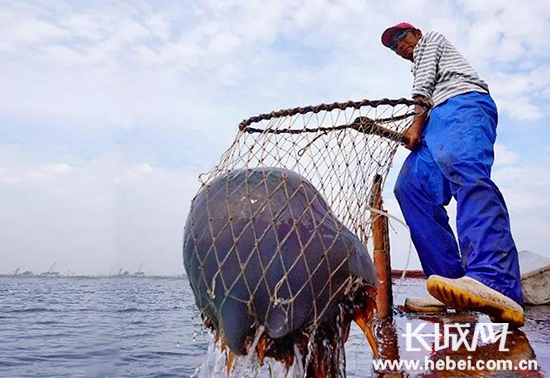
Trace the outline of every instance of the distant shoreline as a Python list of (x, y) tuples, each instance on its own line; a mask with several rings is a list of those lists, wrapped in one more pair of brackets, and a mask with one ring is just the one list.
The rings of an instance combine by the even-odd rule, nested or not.
[(102, 274), (94, 275), (57, 275), (53, 276), (36, 274), (37, 275), (24, 275), (4, 274), (0, 274), (0, 278), (4, 278), (31, 279), (35, 278), (48, 279), (64, 279), (68, 278), (71, 279), (75, 278), (80, 279), (142, 279), (148, 279), (152, 278), (157, 279), (183, 279), (187, 276), (183, 274), (177, 275), (142, 275), (138, 276), (128, 275), (100, 275)]
[[(16, 278), (20, 279), (27, 278), (43, 278), (45, 279), (62, 278), (97, 279), (145, 279), (149, 278), (160, 279), (186, 279), (187, 275), (183, 274), (176, 275), (146, 275), (148, 274), (137, 275), (127, 274), (129, 275), (109, 274), (85, 275), (67, 275), (59, 274), (55, 275), (33, 274), (16, 274), (18, 275), (10, 274), (0, 274), (0, 278)], [(407, 270), (405, 276), (407, 278), (426, 278), (425, 274), (419, 270)], [(404, 270), (392, 270), (391, 273), (392, 278), (400, 278)]]

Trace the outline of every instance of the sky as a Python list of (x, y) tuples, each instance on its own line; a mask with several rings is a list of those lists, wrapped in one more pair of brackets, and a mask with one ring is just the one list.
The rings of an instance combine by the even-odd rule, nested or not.
[[(58, 271), (85, 274), (112, 273), (122, 269), (136, 272), (142, 263), (144, 271), (159, 274), (182, 274), (183, 228), (191, 200), (199, 188), (198, 175), (211, 169), (235, 137), (238, 123), (247, 117), (277, 109), (349, 100), (410, 97), (412, 80), (410, 65), (380, 44), (381, 31), (397, 22), (408, 21), (424, 31), (441, 31), (471, 63), (488, 84), (500, 112), (493, 178), (506, 198), (517, 246), (550, 257), (550, 134), (548, 126), (550, 119), (550, 5), (547, 0), (501, 1), (492, 0), (338, 1), (319, 0), (241, 1), (224, 0), (142, 1), (20, 1), (0, 1), (0, 240), (0, 272), (11, 272), (18, 268), (43, 272), (54, 262)], [(392, 256), (394, 268), (404, 268), (408, 250), (408, 231), (393, 221)], [(384, 192), (386, 207), (393, 215), (402, 218), (391, 189), (408, 150), (399, 149)], [(413, 249), (409, 269), (420, 267)]]

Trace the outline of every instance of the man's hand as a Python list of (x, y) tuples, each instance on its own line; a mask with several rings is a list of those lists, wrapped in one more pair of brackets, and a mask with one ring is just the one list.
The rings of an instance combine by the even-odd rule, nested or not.
[[(426, 121), (427, 115), (426, 109), (419, 105), (415, 105), (415, 111), (416, 115), (411, 125), (404, 133), (404, 144), (406, 148), (412, 151), (416, 149), (421, 143), (421, 138), (424, 127)], [(429, 102), (431, 106), (433, 106), (433, 102), (430, 98), (422, 96), (415, 96), (414, 99), (416, 100), (420, 100), (425, 102)]]
[[(421, 142), (421, 138), (423, 127), (423, 123), (424, 119), (413, 122), (413, 124), (404, 132), (405, 140), (405, 147), (412, 151), (416, 149), (420, 144)], [(418, 121), (422, 121), (423, 122), (418, 122)]]

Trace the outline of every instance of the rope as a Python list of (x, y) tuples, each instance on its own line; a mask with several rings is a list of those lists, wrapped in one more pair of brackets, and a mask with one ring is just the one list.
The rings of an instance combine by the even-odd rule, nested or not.
[(405, 277), (407, 272), (412, 252), (412, 236), (410, 228), (404, 221), (391, 214), (386, 211), (382, 211), (372, 207), (370, 205), (366, 205), (367, 210), (372, 212), (389, 218), (394, 220), (405, 227), (408, 231), (409, 241), (407, 258), (406, 263), (401, 276), (401, 281), (397, 288), (399, 288), (403, 281), (402, 281)]
[(243, 130), (251, 124), (270, 119), (298, 115), (296, 114), (317, 113), (324, 111), (329, 112), (336, 109), (344, 110), (348, 108), (360, 109), (362, 107), (369, 106), (373, 108), (383, 105), (389, 105), (393, 107), (400, 105), (408, 105), (406, 106), (418, 105), (427, 110), (431, 109), (431, 104), (428, 102), (417, 100), (412, 100), (403, 98), (397, 99), (389, 99), (385, 98), (383, 99), (373, 101), (365, 99), (358, 101), (336, 102), (329, 104), (322, 104), (315, 106), (298, 107), (287, 109), (283, 109), (269, 113), (261, 114), (242, 121), (239, 125), (239, 129)]

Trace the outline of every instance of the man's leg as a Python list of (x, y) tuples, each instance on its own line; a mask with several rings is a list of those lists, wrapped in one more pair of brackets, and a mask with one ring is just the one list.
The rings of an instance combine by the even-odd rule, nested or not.
[(466, 276), (470, 277), (507, 296), (523, 306), (523, 300), (517, 250), (511, 234), (508, 212), (502, 195), (490, 178), (491, 168), (494, 159), (493, 148), (496, 135), (497, 113), (496, 108), (490, 96), (474, 92), (454, 97), (432, 111), (430, 122), (424, 136), (427, 146), (444, 176), (449, 180), (452, 193), (457, 201), (457, 228), (462, 255), (465, 265)]
[(427, 276), (435, 274), (451, 278), (463, 277), (464, 273), (455, 237), (449, 223), (449, 219), (444, 207), (448, 204), (451, 198), (449, 183), (442, 174), (424, 142), (418, 149), (410, 153), (403, 165), (395, 185), (394, 192), (406, 221), (411, 230), (412, 239), (417, 251), (424, 271)]

